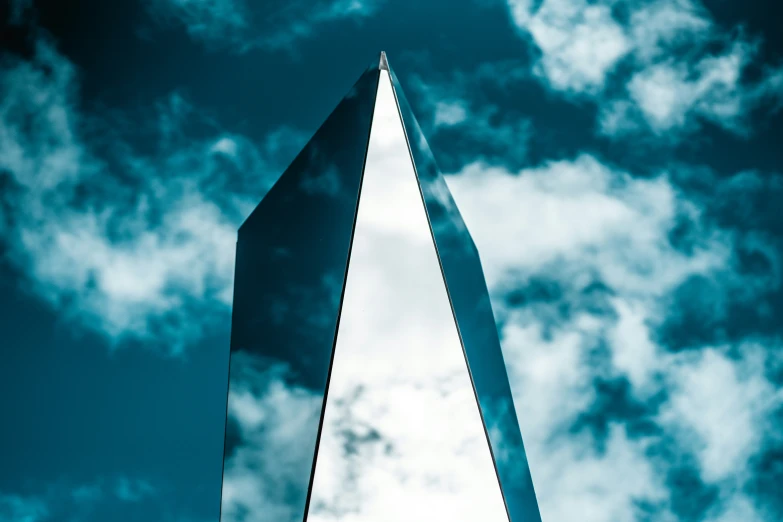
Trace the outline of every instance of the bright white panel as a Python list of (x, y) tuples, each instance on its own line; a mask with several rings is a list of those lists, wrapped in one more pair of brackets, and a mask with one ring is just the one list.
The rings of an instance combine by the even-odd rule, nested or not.
[(505, 510), (431, 236), (387, 70), (381, 72), (375, 110), (329, 390), (311, 500), (308, 522), (463, 522), (507, 522)]

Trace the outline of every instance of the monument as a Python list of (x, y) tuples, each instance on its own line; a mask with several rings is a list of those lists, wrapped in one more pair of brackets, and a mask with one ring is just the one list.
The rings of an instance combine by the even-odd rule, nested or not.
[(238, 231), (222, 510), (222, 520), (407, 522), (412, 521), (541, 522), (479, 255), (384, 52), (379, 61), (366, 70)]

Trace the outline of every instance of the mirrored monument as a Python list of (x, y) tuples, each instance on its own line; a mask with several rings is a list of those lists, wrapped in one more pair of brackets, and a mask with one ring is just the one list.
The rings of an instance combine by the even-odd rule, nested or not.
[(328, 522), (474, 521), (541, 522), (478, 252), (453, 201), (397, 79), (382, 52), (380, 62), (367, 69), (238, 231), (221, 519), (225, 521)]

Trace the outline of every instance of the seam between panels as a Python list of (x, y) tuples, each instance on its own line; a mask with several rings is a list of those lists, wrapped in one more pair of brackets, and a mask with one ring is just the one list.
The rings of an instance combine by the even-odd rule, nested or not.
[(397, 107), (415, 177), (424, 210), (444, 285), (463, 354), (477, 407), (495, 472), (508, 521), (512, 522), (505, 493), (500, 477), (496, 460), (473, 377), (473, 373), (468, 360), (459, 323), (457, 319), (450, 290), (446, 279), (443, 265), (425, 199), (421, 185), (417, 168), (412, 151), (407, 130), (400, 106), (391, 72), (389, 70), (389, 78)]
[[(332, 109), (327, 115), (327, 116), (321, 124), (310, 137), (310, 140), (317, 135), (327, 122), (329, 117), (337, 108), (344, 99), (343, 97)], [(283, 174), (288, 171), (288, 169), (296, 163), (303, 154), (309, 141), (309, 139), (302, 148), (283, 170)], [(270, 187), (265, 194), (268, 194), (276, 188), (280, 182), (283, 176), (281, 175)], [(240, 226), (238, 231), (240, 231), (254, 214), (257, 207), (255, 207)]]
[[(236, 285), (235, 283), (232, 295), (232, 330), (229, 339), (228, 370), (226, 389), (225, 416), (224, 420), (222, 460), (221, 465), (221, 475), (220, 498), (218, 522), (222, 520), (223, 493), (225, 469), (226, 453), (227, 446), (226, 442), (227, 438), (228, 412), (230, 385), (231, 364), (232, 352), (231, 348), (233, 333), (233, 323), (234, 305), (236, 297)], [(236, 241), (235, 252), (235, 263), (234, 280), (236, 281), (237, 266), (239, 257), (238, 252), (239, 236)]]
[(376, 74), (376, 91), (371, 112), (363, 162), (356, 202), (346, 263), (337, 315), (330, 359), (316, 439), (303, 516), (303, 522), (307, 522), (308, 519), (315, 473), (321, 438), (334, 360), (342, 310), (353, 244), (364, 177), (373, 122), (378, 90), (380, 82), (380, 69)]

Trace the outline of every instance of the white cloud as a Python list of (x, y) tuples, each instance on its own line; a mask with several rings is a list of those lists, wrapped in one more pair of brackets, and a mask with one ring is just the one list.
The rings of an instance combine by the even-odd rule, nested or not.
[(303, 499), (308, 485), (303, 477), (309, 477), (315, 434), (307, 432), (317, 428), (322, 398), (304, 389), (286, 385), (283, 379), (285, 368), (269, 366), (247, 354), (233, 354), (232, 358), (231, 391), (227, 412), (240, 426), (241, 444), (225, 463), (222, 498), (222, 518), (227, 521), (264, 522), (295, 522), (301, 518), (300, 506), (291, 499)]
[[(277, 132), (259, 149), (245, 138), (215, 129), (215, 137), (191, 141), (185, 136), (188, 119), (199, 115), (177, 94), (161, 107), (160, 151), (150, 157), (136, 153), (132, 145), (113, 135), (113, 147), (123, 152), (107, 158), (96, 154), (82, 131), (82, 121), (76, 105), (78, 87), (73, 66), (43, 39), (38, 44), (34, 60), (7, 64), (2, 77), (0, 111), (0, 168), (11, 182), (3, 195), (5, 217), (12, 226), (2, 230), (9, 260), (30, 278), (32, 290), (85, 323), (118, 338), (128, 334), (155, 338), (177, 350), (209, 325), (209, 320), (183, 321), (193, 307), (226, 313), (230, 305), (236, 227), (275, 179), (277, 151), (289, 141), (300, 141), (295, 133)], [(244, 171), (238, 186), (232, 178), (234, 169)]]
[(775, 391), (773, 385), (765, 378), (763, 347), (746, 347), (747, 354), (738, 361), (732, 360), (719, 350), (708, 348), (695, 354), (686, 354), (677, 358), (668, 374), (672, 396), (667, 407), (662, 413), (662, 423), (667, 424), (674, 422), (673, 430), (681, 437), (683, 446), (691, 448), (699, 460), (703, 479), (712, 483), (726, 479), (742, 480), (751, 471), (746, 468), (749, 459), (758, 448), (765, 429), (765, 419), (777, 401), (773, 401)]
[(602, 88), (606, 78), (618, 61), (630, 50), (631, 44), (623, 28), (612, 16), (610, 6), (584, 0), (545, 0), (534, 7), (530, 0), (509, 0), (512, 16), (517, 26), (528, 34), (541, 52), (541, 57), (536, 68), (536, 73), (547, 80), (554, 89), (570, 92), (597, 92)]
[[(596, 273), (612, 288), (620, 288), (629, 293), (662, 295), (690, 274), (723, 265), (728, 254), (720, 241), (707, 236), (691, 259), (668, 243), (666, 234), (673, 226), (679, 211), (677, 190), (664, 175), (649, 179), (632, 178), (629, 174), (608, 167), (590, 155), (580, 155), (576, 159), (548, 162), (541, 166), (525, 170), (521, 175), (511, 175), (501, 167), (486, 168), (480, 164), (468, 165), (459, 175), (448, 180), (462, 212), (468, 216), (481, 215), (481, 221), (467, 223), (477, 238), (485, 270), (490, 281), (499, 282), (507, 270), (527, 276), (545, 266), (558, 267), (575, 279), (588, 280)], [(584, 261), (576, 266), (567, 263), (573, 257), (578, 256)], [(513, 217), (507, 214), (514, 208)]]
[(658, 0), (651, 2), (639, 3), (638, 7), (632, 11), (629, 26), (629, 31), (634, 45), (635, 57), (641, 64), (650, 63), (659, 58), (667, 58), (669, 53), (673, 48), (690, 43), (694, 38), (707, 37), (713, 29), (709, 15), (703, 7), (696, 2), (689, 0)]
[(769, 91), (769, 83), (776, 81), (776, 76), (769, 76), (759, 84), (750, 87), (742, 85), (741, 79), (743, 71), (752, 61), (755, 49), (744, 42), (737, 42), (723, 54), (705, 56), (693, 64), (674, 60), (661, 61), (650, 65), (633, 74), (627, 84), (628, 101), (614, 101), (605, 108), (603, 130), (608, 133), (615, 134), (638, 129), (640, 125), (645, 125), (656, 134), (687, 129), (697, 124), (695, 117), (710, 121), (731, 131), (742, 133), (746, 132), (745, 117)]
[(455, 100), (450, 102), (444, 101), (438, 102), (435, 107), (434, 124), (436, 127), (441, 125), (450, 126), (459, 124), (467, 120), (468, 116), (467, 111), (465, 107), (465, 103), (459, 100)]
[(212, 146), (210, 150), (211, 152), (220, 153), (225, 155), (231, 158), (235, 158), (237, 154), (238, 145), (237, 141), (229, 137), (224, 137), (217, 140)]
[[(589, 433), (570, 434), (569, 430), (579, 415), (587, 411), (596, 399), (592, 379), (597, 376), (587, 361), (589, 350), (603, 337), (603, 330), (611, 328), (611, 321), (596, 315), (584, 314), (546, 334), (533, 310), (514, 312), (503, 332), (503, 346), (526, 450), (543, 520), (600, 522), (605, 520), (636, 521), (635, 502), (641, 500), (656, 502), (667, 499), (668, 491), (654, 461), (645, 454), (651, 441), (630, 438), (622, 422), (612, 423), (604, 442), (605, 450), (599, 451)], [(667, 520), (668, 510), (663, 510), (657, 519)]]
[(541, 472), (535, 472), (537, 491), (555, 488), (559, 497), (539, 494), (542, 520), (600, 522), (608, 520), (635, 521), (637, 512), (633, 499), (655, 499), (665, 498), (667, 492), (650, 461), (644, 457), (644, 445), (628, 439), (621, 426), (612, 426), (607, 442), (607, 451), (601, 455), (591, 449), (590, 440), (580, 444), (578, 440), (548, 448), (552, 462), (541, 466)]
[(745, 495), (740, 494), (731, 498), (723, 508), (717, 510), (708, 516), (707, 522), (764, 522), (769, 519), (764, 513), (755, 506), (753, 501)]
[(617, 322), (608, 335), (612, 348), (612, 362), (615, 368), (626, 375), (629, 380), (641, 395), (651, 390), (651, 378), (660, 370), (659, 363), (660, 353), (659, 349), (651, 338), (650, 323), (654, 318), (647, 316), (648, 310), (639, 302), (620, 298), (612, 300), (612, 306), (617, 315)]
[[(694, 457), (700, 479), (717, 487), (721, 497), (709, 510), (710, 521), (748, 512), (748, 520), (773, 521), (750, 504), (741, 489), (749, 478), (751, 458), (762, 448), (764, 434), (770, 432), (770, 415), (780, 404), (779, 394), (764, 372), (765, 351), (759, 348), (694, 346), (693, 354), (672, 354), (658, 337), (661, 325), (678, 312), (671, 293), (695, 274), (716, 281), (718, 293), (735, 286), (759, 289), (752, 276), (732, 272), (739, 237), (714, 227), (702, 216), (701, 203), (679, 190), (665, 173), (645, 178), (633, 177), (588, 155), (553, 162), (515, 172), (476, 163), (447, 179), (478, 248), (495, 299), (494, 308), (501, 321), (504, 353), (543, 520), (635, 521), (644, 519), (640, 502), (652, 509), (656, 520), (678, 520), (673, 498), (689, 493), (670, 489), (666, 477), (676, 462), (660, 458), (662, 446), (679, 458)], [(648, 411), (646, 421), (656, 429), (638, 432), (624, 407), (610, 402), (595, 380), (611, 381), (628, 380), (627, 395), (611, 399), (629, 401)], [(698, 234), (689, 253), (672, 247), (668, 234), (685, 219)], [(530, 292), (531, 285), (543, 279), (556, 289), (543, 299)], [(517, 292), (528, 292), (523, 304), (510, 304), (504, 298)], [(587, 415), (604, 427), (595, 432), (583, 424)], [(720, 294), (704, 300), (724, 299)]]
[[(768, 68), (759, 80), (750, 81), (745, 78), (745, 70), (757, 61), (757, 45), (741, 31), (730, 31), (717, 25), (698, 0), (653, 0), (648, 2), (630, 3), (614, 0), (545, 0), (533, 3), (528, 0), (507, 0), (511, 17), (521, 32), (528, 36), (540, 53), (533, 71), (553, 90), (595, 99), (599, 106), (599, 129), (606, 135), (615, 137), (645, 131), (671, 139), (697, 128), (704, 119), (737, 134), (747, 134), (746, 117), (762, 103), (773, 101), (780, 104), (783, 69)], [(626, 14), (622, 19), (615, 14), (615, 9)], [(609, 83), (620, 85), (619, 91)]]

